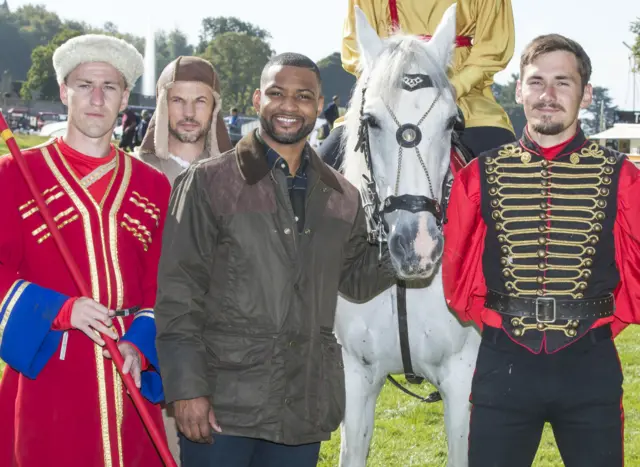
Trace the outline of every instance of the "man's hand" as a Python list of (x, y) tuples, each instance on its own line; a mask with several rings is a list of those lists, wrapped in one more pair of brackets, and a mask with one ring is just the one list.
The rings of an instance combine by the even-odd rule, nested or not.
[(218, 424), (212, 407), (207, 397), (199, 397), (199, 398), (187, 400), (180, 400), (173, 403), (174, 413), (178, 429), (190, 440), (194, 442), (211, 444), (213, 442), (212, 429), (219, 433), (222, 431)]
[(119, 337), (111, 328), (112, 324), (112, 317), (115, 316), (115, 312), (88, 298), (79, 298), (73, 305), (70, 320), (72, 327), (83, 332), (97, 344), (101, 346), (105, 345), (104, 341), (96, 331), (105, 334), (115, 340)]
[[(118, 345), (118, 348), (124, 360), (122, 371), (123, 375), (130, 372), (137, 388), (141, 388), (141, 359), (139, 354), (135, 347), (125, 341), (121, 341)], [(106, 358), (112, 358), (108, 350), (103, 350), (103, 356)]]

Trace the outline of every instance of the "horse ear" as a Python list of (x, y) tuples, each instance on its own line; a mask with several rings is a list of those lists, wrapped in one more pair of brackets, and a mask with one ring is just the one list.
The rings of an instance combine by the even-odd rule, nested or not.
[(360, 68), (363, 70), (371, 67), (375, 59), (379, 54), (383, 47), (382, 41), (375, 30), (371, 27), (365, 14), (358, 6), (355, 6), (355, 14), (356, 36), (358, 45), (360, 52)]
[(450, 65), (455, 47), (456, 33), (456, 2), (446, 10), (431, 40), (427, 43), (431, 50), (435, 52), (443, 68), (447, 68)]

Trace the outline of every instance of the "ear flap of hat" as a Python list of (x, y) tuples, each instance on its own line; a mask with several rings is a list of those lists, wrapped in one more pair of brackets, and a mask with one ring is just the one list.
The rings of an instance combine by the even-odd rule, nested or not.
[(169, 150), (168, 146), (169, 136), (169, 122), (167, 96), (169, 86), (165, 86), (159, 90), (157, 101), (157, 106), (152, 121), (155, 119), (155, 128), (153, 134), (155, 151), (154, 152), (156, 156), (161, 159), (169, 159)]

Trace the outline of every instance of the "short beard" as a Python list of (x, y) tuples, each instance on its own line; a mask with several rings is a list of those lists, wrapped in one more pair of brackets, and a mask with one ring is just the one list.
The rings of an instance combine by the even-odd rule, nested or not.
[(262, 128), (269, 137), (280, 144), (295, 144), (303, 140), (312, 132), (315, 127), (315, 121), (308, 124), (307, 125), (303, 124), (299, 131), (291, 135), (280, 135), (276, 134), (274, 127), (268, 120), (261, 115), (259, 115), (259, 120)]
[(559, 134), (567, 128), (561, 123), (541, 122), (534, 125), (533, 123), (531, 127), (534, 132), (544, 135), (550, 136), (554, 136)]
[[(198, 142), (207, 135), (211, 127), (212, 120), (209, 120), (198, 133), (194, 134), (182, 134), (172, 127), (170, 122), (168, 126), (169, 134), (176, 138), (180, 143), (194, 144)], [(195, 122), (195, 120), (191, 120), (187, 119), (187, 121), (191, 121)]]

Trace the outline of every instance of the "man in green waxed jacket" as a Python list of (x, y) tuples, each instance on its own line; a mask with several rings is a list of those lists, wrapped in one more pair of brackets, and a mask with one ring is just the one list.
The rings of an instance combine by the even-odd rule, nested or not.
[(345, 399), (344, 376), (341, 349), (332, 332), (338, 292), (356, 301), (367, 301), (392, 285), (396, 277), (385, 248), (380, 260), (378, 246), (369, 244), (360, 196), (355, 187), (321, 160), (305, 141), (323, 107), (319, 70), (308, 57), (287, 53), (272, 58), (263, 71), (260, 87), (252, 99), (260, 120), (259, 129), (243, 138), (231, 152), (193, 164), (175, 182), (165, 228), (155, 311), (159, 360), (167, 403), (173, 404), (180, 437), (182, 467), (214, 466), (235, 467), (308, 467), (317, 465), (320, 442), (328, 439), (343, 419)]

